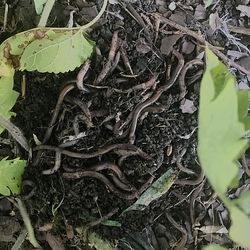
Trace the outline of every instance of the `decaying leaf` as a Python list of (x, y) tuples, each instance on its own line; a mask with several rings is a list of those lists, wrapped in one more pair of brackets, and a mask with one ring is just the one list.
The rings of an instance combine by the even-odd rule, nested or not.
[(7, 156), (6, 158), (3, 158), (0, 162), (0, 194), (7, 196), (8, 196), (12, 194), (20, 194), (21, 188), (21, 183), (22, 175), (24, 172), (25, 167), (27, 162), (25, 160), (21, 160), (18, 158), (11, 160), (7, 160)]
[(52, 72), (57, 73), (72, 70), (81, 65), (85, 60), (91, 56), (94, 48), (94, 42), (86, 39), (80, 29), (56, 28), (36, 28), (20, 33), (9, 38), (2, 43), (0, 47), (0, 76), (9, 76), (14, 69), (29, 70), (27, 71), (37, 70), (41, 72)]
[(250, 18), (250, 7), (248, 6), (243, 5), (239, 5), (235, 8), (240, 11), (242, 16), (248, 16), (246, 17)]
[(142, 211), (153, 201), (159, 198), (164, 194), (167, 192), (174, 182), (177, 177), (177, 171), (170, 168), (167, 172), (166, 172), (149, 187), (140, 197), (137, 201), (128, 208), (124, 210), (122, 214), (129, 211), (133, 210), (137, 210)]

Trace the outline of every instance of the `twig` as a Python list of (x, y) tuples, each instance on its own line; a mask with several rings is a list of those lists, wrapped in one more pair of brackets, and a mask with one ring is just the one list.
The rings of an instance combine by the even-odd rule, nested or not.
[(250, 35), (250, 29), (248, 28), (243, 27), (239, 27), (228, 25), (227, 27), (229, 31), (245, 35)]
[(5, 3), (6, 1), (5, 6), (4, 19), (3, 28), (3, 32), (7, 31), (6, 30), (7, 25), (8, 11), (8, 4), (6, 0)]
[(174, 28), (179, 30), (186, 34), (191, 36), (193, 37), (201, 43), (208, 46), (208, 48), (212, 50), (215, 54), (223, 60), (228, 66), (229, 67), (231, 66), (248, 75), (250, 75), (250, 71), (249, 71), (240, 65), (236, 63), (230, 59), (221, 52), (214, 46), (209, 43), (199, 34), (198, 33), (188, 29), (164, 17), (160, 14), (158, 13), (154, 13), (153, 15), (155, 18), (157, 23), (162, 22), (167, 24)]
[(22, 217), (26, 228), (28, 232), (28, 237), (31, 244), (36, 248), (41, 248), (41, 247), (35, 237), (34, 230), (31, 223), (30, 219), (25, 206), (22, 200), (18, 198), (16, 198), (16, 199), (20, 213)]

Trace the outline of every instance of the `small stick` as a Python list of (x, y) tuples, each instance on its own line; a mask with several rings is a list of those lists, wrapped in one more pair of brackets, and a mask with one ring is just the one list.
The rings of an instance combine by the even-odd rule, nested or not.
[(22, 95), (21, 95), (23, 99), (25, 99), (26, 93), (26, 76), (24, 73), (22, 77), (21, 87), (21, 91)]
[(6, 1), (5, 6), (4, 19), (3, 28), (3, 32), (7, 31), (6, 30), (7, 25), (8, 11), (8, 5), (6, 0), (5, 3)]

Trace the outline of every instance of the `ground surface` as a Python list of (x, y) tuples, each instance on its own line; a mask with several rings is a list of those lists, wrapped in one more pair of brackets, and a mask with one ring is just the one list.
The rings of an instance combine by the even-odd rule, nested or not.
[[(130, 129), (131, 120), (123, 130), (119, 128), (140, 105), (151, 98), (158, 89), (173, 78), (179, 62), (174, 51), (178, 51), (183, 56), (185, 64), (197, 57), (204, 62), (204, 47), (190, 35), (181, 33), (178, 29), (162, 23), (158, 32), (154, 13), (160, 13), (165, 17), (201, 35), (212, 44), (221, 48), (224, 54), (234, 61), (239, 59), (239, 64), (248, 69), (247, 53), (242, 46), (249, 46), (249, 36), (231, 32), (224, 28), (228, 25), (248, 28), (250, 19), (235, 8), (240, 4), (247, 5), (249, 1), (216, 1), (205, 11), (203, 1), (188, 0), (175, 2), (155, 0), (119, 1), (111, 0), (105, 15), (88, 33), (88, 37), (96, 42), (99, 52), (93, 56), (89, 70), (83, 82), (92, 85), (88, 94), (75, 89), (68, 94), (62, 105), (51, 136), (45, 144), (56, 146), (73, 140), (73, 144), (66, 148), (74, 152), (91, 153), (114, 144), (127, 144), (121, 148), (86, 159), (73, 158), (62, 154), (60, 168), (56, 173), (44, 176), (43, 171), (52, 168), (55, 163), (55, 152), (47, 150), (38, 159), (38, 163), (34, 166), (36, 152), (26, 170), (23, 179), (33, 182), (36, 188), (33, 196), (25, 200), (37, 237), (45, 249), (63, 249), (62, 244), (67, 249), (87, 249), (88, 245), (76, 231), (76, 227), (89, 227), (89, 231), (93, 231), (119, 249), (198, 249), (212, 241), (233, 248), (233, 244), (225, 233), (230, 224), (227, 212), (210, 187), (205, 178), (199, 180), (201, 170), (197, 158), (197, 124), (199, 97), (199, 87), (204, 65), (192, 65), (185, 76), (186, 92), (181, 91), (179, 86), (180, 78), (151, 105), (149, 109), (141, 114), (136, 127), (134, 145), (147, 154), (150, 158), (133, 154), (135, 149), (128, 146), (133, 137), (126, 133), (126, 129)], [(14, 110), (18, 114), (12, 121), (21, 129), (35, 148), (33, 133), (42, 141), (52, 116), (60, 91), (65, 87), (68, 80), (76, 79), (80, 67), (73, 72), (54, 74), (31, 72), (16, 72), (15, 89), (20, 92), (23, 75), (27, 76), (25, 97), (20, 96)], [(112, 191), (100, 180), (89, 176), (78, 179), (65, 179), (63, 173), (89, 168), (102, 163), (112, 163), (118, 165), (131, 186), (139, 189), (152, 176), (157, 179), (170, 168), (179, 170), (178, 179), (166, 194), (152, 203), (142, 212), (129, 212), (120, 217), (121, 212), (132, 204), (136, 199), (127, 200), (125, 195), (133, 192), (120, 191), (122, 195)], [(70, 16), (70, 11), (75, 10), (73, 24), (82, 25), (92, 19), (100, 8), (102, 1), (60, 0), (55, 4), (47, 26), (66, 27)], [(34, 11), (33, 0), (9, 1), (8, 25), (5, 32), (0, 33), (1, 42), (11, 35), (35, 27), (39, 19)], [(10, 249), (19, 234), (23, 224), (18, 212), (7, 199), (1, 198), (0, 203), (0, 249)], [(112, 38), (114, 31), (118, 31), (118, 43), (115, 58), (119, 59), (118, 63), (106, 77), (98, 83), (98, 76), (107, 62)], [(10, 145), (0, 144), (0, 157), (27, 157), (17, 144), (12, 141)], [(94, 220), (113, 212), (109, 219), (119, 222), (122, 226), (89, 225), (92, 216)], [(238, 85), (247, 87), (247, 77), (232, 67), (232, 72), (236, 75)], [(109, 169), (98, 171), (113, 183), (114, 172)], [(208, 18), (211, 13), (218, 13), (218, 19), (212, 27), (208, 25)], [(131, 88), (151, 80), (154, 86), (139, 89)], [(241, 177), (241, 185), (249, 186), (249, 180), (244, 172)], [(0, 20), (3, 25), (4, 4), (0, 4)], [(21, 249), (34, 249), (26, 241)], [(23, 192), (23, 198), (31, 189), (25, 185)], [(126, 54), (130, 67), (122, 57)], [(110, 62), (111, 68), (115, 65), (115, 59)], [(0, 138), (8, 138), (6, 131)], [(189, 174), (179, 169), (185, 170), (190, 169)]]

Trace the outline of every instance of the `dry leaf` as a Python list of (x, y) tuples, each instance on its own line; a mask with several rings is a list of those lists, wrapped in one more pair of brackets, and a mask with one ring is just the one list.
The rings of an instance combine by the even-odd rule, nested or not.
[(176, 43), (182, 36), (183, 35), (170, 35), (172, 36), (168, 36), (162, 39), (161, 44), (161, 48), (160, 46), (161, 53), (165, 55), (169, 55), (172, 52), (173, 48), (173, 47)]
[(250, 19), (250, 7), (248, 6), (243, 5), (239, 5), (235, 8), (240, 11), (241, 11), (241, 16), (248, 16)]
[(181, 103), (180, 108), (182, 112), (182, 113), (186, 113), (193, 114), (197, 109), (194, 105), (193, 101), (192, 101), (188, 99), (183, 99)]
[(195, 8), (194, 17), (197, 18), (195, 19), (199, 21), (200, 20), (204, 20), (206, 17), (206, 10), (204, 6), (200, 4)]

